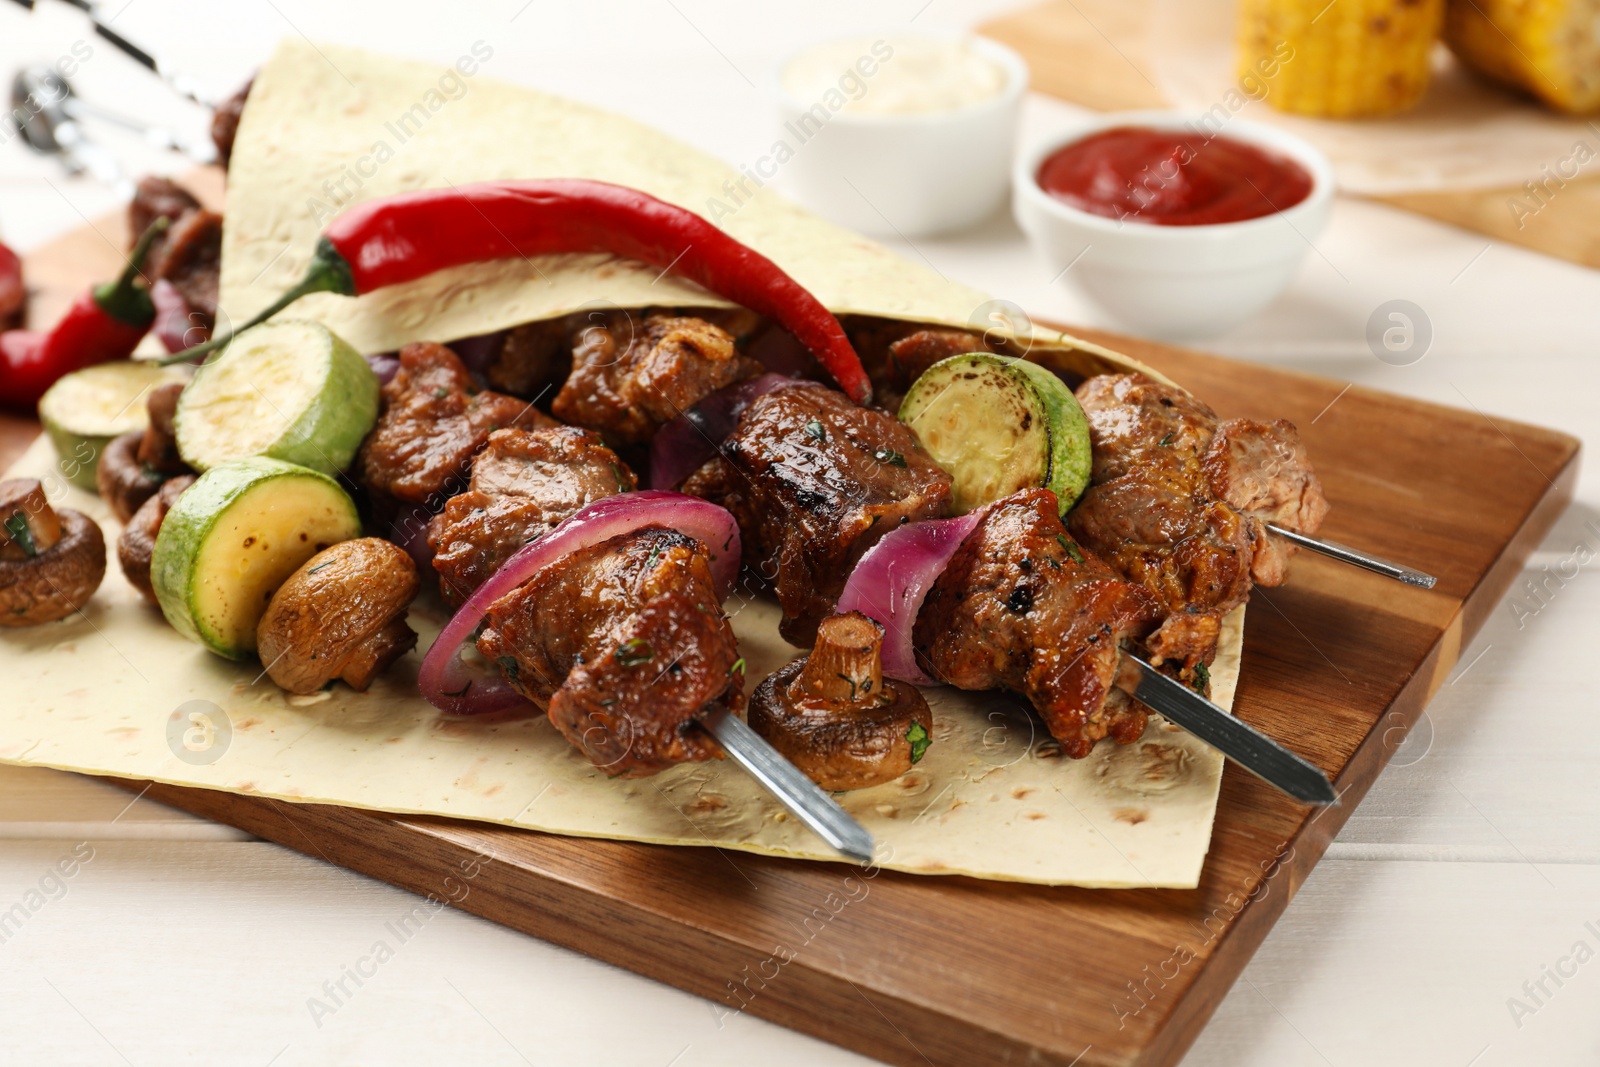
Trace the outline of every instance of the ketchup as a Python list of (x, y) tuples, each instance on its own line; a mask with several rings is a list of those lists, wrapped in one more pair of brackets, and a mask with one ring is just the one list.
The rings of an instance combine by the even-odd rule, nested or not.
[(1312, 177), (1301, 165), (1286, 157), (1231, 138), (1184, 130), (1161, 130), (1139, 127), (1114, 127), (1070, 144), (1046, 158), (1035, 177), (1041, 189), (1074, 208), (1097, 215), (1159, 225), (1188, 226), (1244, 221), (1280, 212), (1308, 198), (1312, 187)]

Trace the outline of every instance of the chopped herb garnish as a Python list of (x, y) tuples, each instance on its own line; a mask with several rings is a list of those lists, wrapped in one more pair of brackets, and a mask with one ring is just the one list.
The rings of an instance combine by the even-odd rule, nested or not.
[(620, 466), (613, 462), (610, 466), (617, 484), (618, 492), (627, 492), (626, 480)]
[(910, 745), (910, 757), (913, 764), (918, 763), (931, 743), (931, 738), (927, 730), (918, 722), (913, 722), (905, 735)]
[(896, 451), (886, 448), (879, 448), (872, 453), (873, 458), (882, 463), (900, 468), (907, 468), (907, 463), (905, 457)]
[(444, 387), (439, 387), (434, 390), (433, 395), (434, 399), (445, 399), (449, 394), (449, 390)]
[(653, 547), (645, 565), (647, 569), (653, 566), (663, 550), (662, 544), (658, 541)]
[(812, 419), (805, 426), (806, 433), (815, 440), (822, 441), (826, 439), (826, 430), (820, 420)]
[(1202, 662), (1196, 664), (1194, 671), (1194, 689), (1204, 696), (1209, 685), (1209, 671), (1207, 666)]
[(1173, 439), (1174, 433), (1170, 432), (1162, 438), (1158, 444), (1159, 447), (1164, 447), (1169, 445)]
[(1085, 558), (1076, 543), (1070, 540), (1063, 535), (1057, 534), (1056, 538), (1061, 546), (1074, 561), (1081, 564), (1085, 562)]
[(651, 661), (654, 656), (654, 649), (648, 641), (642, 638), (633, 638), (619, 646), (615, 651), (614, 655), (619, 664), (625, 667), (637, 666)]
[(743, 673), (746, 671), (746, 659), (741, 657), (732, 664), (728, 670), (729, 677), (736, 672)]
[[(330, 560), (310, 568), (307, 572), (307, 574), (312, 574), (332, 565), (334, 561)], [(450, 696), (455, 694), (446, 694)]]
[(619, 702), (617, 698), (604, 698), (599, 703), (601, 707), (610, 707), (615, 705)]
[(21, 549), (27, 557), (32, 558), (38, 556), (38, 549), (27, 523), (26, 515), (19, 511), (14, 513), (5, 520), (4, 527), (12, 539)]
[(514, 657), (507, 655), (496, 658), (496, 664), (508, 681), (514, 686), (518, 685), (520, 669), (517, 661)]

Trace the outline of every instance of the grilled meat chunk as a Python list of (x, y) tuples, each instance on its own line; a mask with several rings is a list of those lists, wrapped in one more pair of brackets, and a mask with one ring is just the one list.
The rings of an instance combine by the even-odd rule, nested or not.
[(174, 220), (164, 235), (159, 248), (150, 258), (149, 273), (152, 281), (167, 280), (174, 286), (193, 312), (200, 317), (200, 325), (208, 332), (214, 328), (218, 305), (223, 219), (220, 214), (203, 209), (195, 209), (186, 212)]
[(694, 724), (715, 709), (742, 710), (745, 697), (736, 641), (715, 592), (706, 548), (689, 536), (660, 527), (647, 527), (570, 554), (491, 606), (477, 646), (522, 694), (545, 710), (559, 731), (609, 776), (644, 777), (683, 762), (701, 761), (720, 754), (717, 744)]
[(219, 164), (226, 170), (230, 162), (239, 123), (254, 80), (253, 75), (242, 87), (216, 107), (213, 113), (210, 133), (217, 152)]
[(527, 323), (509, 330), (489, 356), (483, 373), (491, 388), (514, 395), (537, 400), (563, 383), (571, 372), (572, 349), (568, 320), (558, 318)]
[(492, 432), (485, 447), (473, 461), (469, 489), (451, 498), (430, 524), (428, 538), (444, 599), (453, 606), (461, 604), (514, 553), (593, 501), (637, 488), (636, 477), (596, 433), (572, 427), (552, 427), (529, 430), (507, 429)]
[(927, 329), (914, 332), (888, 346), (888, 362), (894, 373), (908, 386), (930, 367), (941, 360), (960, 354), (989, 351), (982, 336), (967, 331), (947, 329)]
[[(128, 208), (128, 230), (131, 240), (137, 240), (157, 218), (164, 217), (174, 223), (184, 214), (202, 209), (200, 203), (189, 191), (170, 179), (155, 175), (147, 175), (139, 180)], [(157, 237), (151, 249), (150, 258), (154, 259), (166, 239), (164, 234)]]
[[(1263, 523), (1271, 522), (1297, 532), (1314, 535), (1330, 508), (1295, 425), (1282, 419), (1267, 423), (1235, 418), (1221, 423), (1200, 462), (1213, 494), (1242, 513)], [(1251, 569), (1255, 582), (1268, 588), (1283, 584), (1289, 560), (1299, 549), (1282, 538), (1265, 536), (1257, 538)]]
[(1027, 697), (1070, 758), (1084, 758), (1098, 740), (1108, 736), (1125, 745), (1144, 733), (1147, 710), (1114, 685), (1124, 642), (1141, 639), (1161, 616), (1161, 604), (1147, 590), (1123, 580), (1093, 554), (1070, 540), (1059, 516), (1059, 501), (1050, 490), (1030, 489), (995, 503), (964, 541), (924, 601), (912, 636), (924, 669), (946, 683), (966, 690), (1006, 689)]
[(400, 369), (382, 391), (383, 408), (376, 426), (363, 443), (358, 459), (362, 481), (371, 489), (410, 503), (436, 502), (463, 486), (469, 462), (496, 429), (549, 427), (557, 424), (524, 401), (491, 391), (479, 391), (461, 361), (449, 348), (425, 341), (404, 347), (399, 354)]
[(559, 419), (600, 432), (611, 446), (644, 443), (660, 427), (714, 391), (762, 372), (760, 364), (737, 353), (731, 334), (700, 318), (653, 314), (640, 318), (621, 311), (592, 316), (573, 336), (571, 373), (550, 407)]
[(1328, 508), (1294, 427), (1286, 422), (1221, 421), (1209, 407), (1181, 390), (1136, 374), (1099, 376), (1086, 381), (1076, 393), (1089, 421), (1094, 454), (1091, 485), (1067, 519), (1073, 534), (1123, 576), (1158, 596), (1168, 617), (1146, 645), (1155, 661), (1173, 660), (1186, 681), (1214, 654), (1221, 616), (1247, 600), (1253, 580), (1269, 586), (1281, 583), (1292, 547), (1269, 540), (1263, 521), (1282, 521), (1311, 534)]
[(889, 415), (855, 405), (843, 394), (814, 383), (799, 383), (767, 393), (750, 404), (719, 454), (686, 480), (682, 491), (713, 500), (730, 510), (739, 524), (747, 565), (772, 582), (784, 614), (779, 632), (794, 645), (810, 646), (821, 618), (830, 613), (855, 563), (883, 534), (901, 524), (944, 515), (948, 509), (952, 480), (921, 448), (911, 430)]
[(846, 316), (841, 321), (853, 346), (867, 369), (874, 387), (875, 405), (896, 412), (905, 393), (918, 376), (939, 360), (962, 353), (989, 351), (984, 337), (971, 331), (946, 328), (920, 328), (902, 321), (860, 316)]

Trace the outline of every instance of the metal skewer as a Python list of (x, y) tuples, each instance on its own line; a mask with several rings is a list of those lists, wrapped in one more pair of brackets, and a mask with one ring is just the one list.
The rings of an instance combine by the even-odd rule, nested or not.
[(1401, 565), (1337, 542), (1311, 537), (1272, 523), (1266, 523), (1270, 532), (1304, 548), (1414, 586), (1426, 589), (1435, 586), (1435, 577), (1415, 569)]
[(1123, 651), (1123, 669), (1117, 681), (1119, 687), (1282, 792), (1305, 803), (1322, 806), (1334, 804), (1338, 796), (1326, 775), (1317, 767), (1160, 671), (1137, 655)]
[(864, 863), (872, 861), (875, 845), (873, 837), (826, 792), (809, 779), (741, 719), (722, 709), (700, 720), (702, 726), (715, 737), (732, 758), (754, 777), (787, 808), (833, 847), (845, 855)]

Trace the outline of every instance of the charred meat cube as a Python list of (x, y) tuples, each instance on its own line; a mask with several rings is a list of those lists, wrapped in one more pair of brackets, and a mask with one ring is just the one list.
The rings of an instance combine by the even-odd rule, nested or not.
[[(128, 229), (131, 241), (138, 239), (157, 218), (165, 218), (174, 223), (186, 213), (201, 210), (200, 202), (186, 189), (165, 177), (149, 175), (140, 179), (128, 208)], [(158, 255), (167, 235), (160, 235), (152, 246), (150, 256), (152, 260)]]
[(614, 777), (645, 777), (680, 763), (712, 759), (721, 749), (696, 723), (716, 708), (739, 712), (744, 705), (743, 674), (735, 639), (715, 593), (707, 549), (692, 537), (660, 527), (646, 527), (572, 553), (491, 605), (477, 647), (521, 693), (545, 710), (559, 731), (605, 773)]
[(966, 538), (926, 598), (915, 625), (914, 641), (922, 667), (944, 682), (966, 690), (1007, 689), (1028, 699), (1069, 757), (1084, 758), (1097, 741), (1108, 736), (1125, 745), (1144, 733), (1147, 710), (1115, 686), (1123, 643), (1140, 639), (1161, 616), (1161, 604), (1145, 590), (1120, 578), (1090, 552), (1072, 541), (1060, 520), (1058, 499), (1047, 489), (1026, 490), (994, 504)]
[(219, 164), (226, 170), (230, 162), (239, 123), (254, 81), (253, 77), (238, 90), (214, 109), (210, 133), (217, 152)]
[(1268, 586), (1280, 583), (1293, 547), (1270, 539), (1263, 522), (1280, 521), (1311, 534), (1328, 509), (1319, 484), (1291, 423), (1221, 422), (1211, 408), (1179, 389), (1133, 374), (1096, 376), (1080, 386), (1076, 394), (1089, 421), (1094, 458), (1090, 486), (1067, 519), (1073, 534), (1120, 574), (1157, 595), (1168, 617), (1146, 645), (1155, 661), (1174, 660), (1186, 681), (1214, 652), (1222, 616), (1247, 600), (1254, 580)]
[(950, 328), (926, 328), (902, 321), (863, 316), (845, 316), (840, 321), (867, 370), (874, 386), (875, 405), (896, 412), (906, 392), (918, 376), (939, 360), (968, 352), (990, 351), (983, 336), (972, 331)]
[(209, 332), (214, 327), (218, 304), (223, 219), (221, 215), (204, 209), (187, 211), (175, 220), (164, 235), (159, 250), (151, 256), (149, 272), (152, 281), (168, 280), (201, 320), (200, 324)]
[(593, 501), (637, 488), (636, 478), (619, 457), (592, 432), (572, 427), (552, 427), (529, 430), (509, 429), (495, 431), (473, 461), (468, 490), (451, 498), (430, 526), (428, 536), (444, 599), (451, 605), (459, 605), (517, 551)]
[(366, 487), (408, 503), (425, 503), (451, 495), (465, 484), (468, 465), (495, 430), (505, 428), (538, 428), (557, 424), (523, 400), (477, 388), (461, 361), (448, 347), (425, 341), (404, 347), (399, 354), (400, 366), (394, 378), (382, 388), (382, 410), (376, 426), (363, 443), (357, 462)]
[(489, 386), (499, 391), (536, 400), (551, 390), (559, 388), (569, 375), (572, 364), (572, 349), (567, 320), (559, 318), (528, 323), (509, 330), (490, 355), (484, 373)]
[(761, 373), (760, 363), (739, 354), (729, 333), (701, 318), (653, 314), (639, 317), (622, 311), (593, 314), (573, 335), (571, 371), (550, 410), (561, 420), (600, 432), (615, 447), (646, 442), (658, 428), (718, 389)]
[(740, 528), (746, 564), (773, 583), (784, 614), (780, 633), (793, 644), (810, 646), (821, 618), (831, 613), (846, 580), (859, 558), (888, 531), (904, 523), (945, 515), (949, 505), (952, 479), (920, 447), (912, 431), (890, 415), (856, 405), (843, 394), (814, 383), (801, 383), (767, 393), (750, 404), (720, 453), (687, 480), (682, 491), (714, 500), (732, 512)]
[[(1302, 534), (1315, 535), (1330, 508), (1295, 425), (1282, 419), (1267, 423), (1242, 418), (1221, 422), (1201, 461), (1212, 494), (1242, 513), (1263, 523), (1271, 522)], [(1289, 561), (1299, 549), (1285, 539), (1268, 535), (1257, 538), (1251, 569), (1255, 583), (1270, 588), (1284, 583)]]

